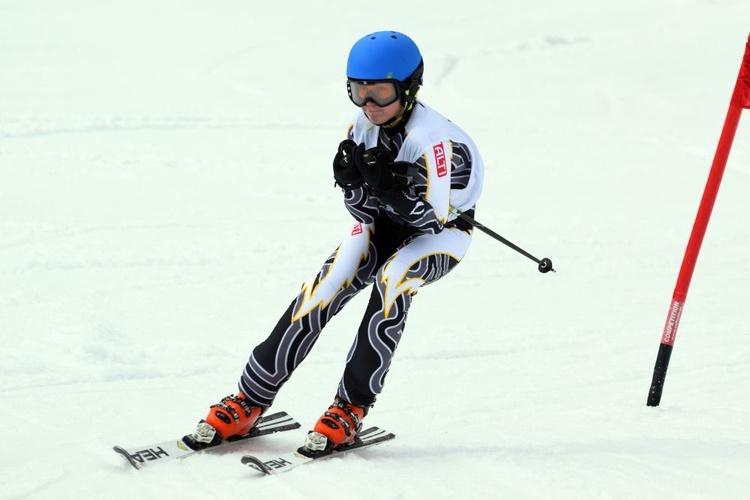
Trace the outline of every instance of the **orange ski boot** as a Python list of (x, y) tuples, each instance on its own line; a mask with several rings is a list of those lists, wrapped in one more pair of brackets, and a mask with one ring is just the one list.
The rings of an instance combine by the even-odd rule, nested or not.
[(202, 447), (215, 446), (223, 441), (248, 434), (266, 408), (254, 405), (241, 393), (223, 398), (220, 403), (211, 406), (208, 414), (205, 419), (200, 421), (194, 433), (190, 436), (197, 446)]
[(353, 442), (362, 426), (362, 420), (370, 408), (356, 405), (336, 398), (334, 402), (316, 423), (313, 430), (308, 435), (304, 447), (311, 452), (319, 452), (330, 451), (347, 445)]

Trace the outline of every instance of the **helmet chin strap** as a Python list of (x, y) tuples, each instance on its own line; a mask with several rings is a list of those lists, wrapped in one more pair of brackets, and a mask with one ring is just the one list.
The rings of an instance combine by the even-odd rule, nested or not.
[[(384, 123), (380, 125), (380, 127), (389, 128), (395, 128), (401, 124), (405, 124), (408, 120), (413, 110), (416, 99), (416, 93), (413, 98), (409, 99), (407, 103), (405, 103), (404, 107), (404, 111), (399, 115), (392, 118)], [(404, 99), (402, 96), (402, 102)]]
[(384, 123), (380, 125), (380, 127), (387, 128), (393, 128), (403, 122), (405, 123), (408, 118), (406, 110), (403, 114), (394, 117)]

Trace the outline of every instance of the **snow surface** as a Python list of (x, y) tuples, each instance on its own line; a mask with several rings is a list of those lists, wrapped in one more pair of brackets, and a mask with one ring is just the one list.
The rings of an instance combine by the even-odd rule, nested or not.
[[(750, 30), (748, 0), (465, 1), (451, 7), (424, 0), (374, 2), (111, 0), (0, 0), (0, 429), (0, 499), (108, 498), (607, 499), (734, 499), (750, 497), (750, 331), (745, 308), (750, 301), (750, 232), (746, 220), (750, 195), (750, 116), (741, 123), (688, 297), (660, 408), (645, 405), (663, 324)], [(330, 175), (330, 161), (353, 108), (344, 91), (345, 58), (353, 41), (381, 28), (407, 32), (420, 44), (427, 65), (421, 98), (473, 134), (489, 167), (477, 218), (536, 256), (552, 258), (558, 273), (541, 275), (533, 263), (479, 232), (464, 262), (444, 280), (419, 292), (383, 394), (366, 421), (396, 433), (393, 443), (270, 478), (258, 477), (238, 462), (244, 451), (273, 454), (293, 448), (331, 400), (368, 294), (361, 294), (330, 324), (313, 352), (280, 394), (275, 408), (290, 411), (305, 427), (220, 452), (136, 472), (111, 450), (112, 445), (137, 446), (190, 432), (210, 404), (232, 392), (251, 348), (266, 335), (306, 279), (313, 275), (352, 224)]]

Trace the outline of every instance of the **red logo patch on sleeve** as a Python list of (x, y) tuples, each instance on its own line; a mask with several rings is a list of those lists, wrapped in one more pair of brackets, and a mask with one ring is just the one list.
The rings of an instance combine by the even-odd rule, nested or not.
[(354, 226), (351, 233), (351, 236), (355, 236), (362, 233), (363, 231), (362, 223), (357, 222)]
[(444, 147), (442, 142), (433, 146), (433, 152), (435, 157), (437, 174), (439, 178), (444, 177), (448, 172), (446, 159)]

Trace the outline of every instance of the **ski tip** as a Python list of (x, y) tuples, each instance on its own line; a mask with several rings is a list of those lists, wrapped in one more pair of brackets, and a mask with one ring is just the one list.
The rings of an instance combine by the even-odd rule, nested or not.
[(125, 449), (120, 446), (113, 446), (113, 450), (127, 460), (128, 463), (137, 470), (140, 470), (143, 466), (143, 464), (135, 460)]
[(241, 463), (246, 465), (264, 474), (265, 475), (269, 475), (273, 474), (272, 470), (267, 466), (266, 466), (264, 462), (258, 458), (250, 455), (246, 455), (241, 458)]

